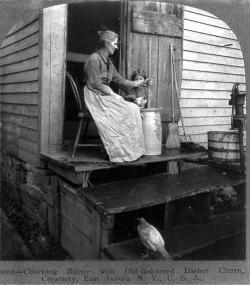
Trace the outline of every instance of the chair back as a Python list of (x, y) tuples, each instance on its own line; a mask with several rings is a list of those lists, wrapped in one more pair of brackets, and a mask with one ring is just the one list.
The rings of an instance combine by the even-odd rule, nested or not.
[(73, 76), (68, 72), (66, 74), (68, 78), (74, 95), (75, 101), (77, 105), (78, 111), (79, 113), (86, 112), (87, 110), (84, 104), (83, 91), (81, 89), (77, 80), (74, 80)]

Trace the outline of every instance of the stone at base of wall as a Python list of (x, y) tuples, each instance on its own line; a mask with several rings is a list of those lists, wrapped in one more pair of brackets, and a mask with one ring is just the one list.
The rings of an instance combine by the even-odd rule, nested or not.
[(12, 156), (7, 154), (3, 154), (2, 168), (1, 171), (2, 179), (4, 187), (2, 187), (2, 196), (4, 201), (4, 195), (8, 196), (8, 199), (11, 199), (14, 203), (22, 212), (26, 212), (34, 224), (38, 225), (40, 231), (46, 231), (48, 227), (47, 206), (47, 189), (49, 188), (51, 181), (51, 176), (48, 170), (36, 167)]
[(46, 196), (44, 192), (38, 187), (34, 185), (28, 184), (21, 184), (20, 187), (20, 195), (22, 202), (22, 206), (28, 215), (28, 216), (32, 216), (33, 218), (38, 224), (41, 228), (46, 228), (47, 226), (47, 219), (48, 221), (47, 212), (47, 207)]

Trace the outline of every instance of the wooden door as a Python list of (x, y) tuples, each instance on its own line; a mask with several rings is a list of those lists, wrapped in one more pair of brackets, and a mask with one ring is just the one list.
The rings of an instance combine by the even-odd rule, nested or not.
[[(126, 46), (123, 43), (123, 48), (126, 48), (125, 63), (123, 68), (127, 77), (130, 78), (133, 71), (139, 68), (143, 69), (147, 72), (148, 76), (153, 78), (155, 83), (151, 89), (152, 93), (150, 103), (150, 107), (157, 107), (162, 109), (162, 121), (167, 122), (171, 121), (171, 87), (170, 64), (170, 52), (169, 48), (171, 43), (175, 48), (176, 68), (179, 91), (181, 84), (182, 53), (183, 19), (183, 11), (181, 5), (155, 2), (129, 1), (124, 9), (123, 13), (127, 14), (127, 21), (126, 30), (123, 35)], [(179, 119), (179, 114), (177, 106), (177, 101), (175, 98), (175, 118)]]

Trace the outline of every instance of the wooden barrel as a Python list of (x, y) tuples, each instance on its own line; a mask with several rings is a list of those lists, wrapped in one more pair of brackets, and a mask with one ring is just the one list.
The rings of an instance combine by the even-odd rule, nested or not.
[(159, 155), (161, 154), (162, 144), (162, 126), (161, 121), (160, 110), (156, 108), (149, 108), (145, 109), (142, 109), (141, 112), (143, 116), (142, 123), (146, 151), (146, 155)]
[[(236, 162), (240, 161), (239, 144), (239, 139), (238, 130), (230, 130), (226, 131), (209, 131), (208, 134), (208, 144), (209, 158), (214, 161), (225, 162)], [(243, 140), (244, 150), (245, 152), (246, 140), (246, 134), (244, 133)]]

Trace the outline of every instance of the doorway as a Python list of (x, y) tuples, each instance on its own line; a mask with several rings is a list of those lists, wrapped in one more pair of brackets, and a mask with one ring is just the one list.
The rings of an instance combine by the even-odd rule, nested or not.
[[(83, 82), (84, 76), (83, 72), (84, 68), (84, 64), (88, 56), (96, 50), (97, 32), (102, 29), (109, 29), (120, 35), (121, 2), (106, 2), (100, 1), (94, 2), (72, 3), (68, 5), (67, 40), (67, 71), (71, 73), (78, 82), (81, 88), (83, 88)], [(77, 107), (75, 103), (71, 88), (67, 79), (66, 78), (65, 101), (64, 137), (64, 144), (66, 145), (74, 139), (78, 125), (77, 120)], [(88, 132), (89, 137), (96, 138), (98, 137), (97, 131), (93, 123), (91, 124)], [(112, 56), (112, 60), (118, 71), (119, 69), (119, 62), (120, 52), (116, 50), (116, 53)]]

